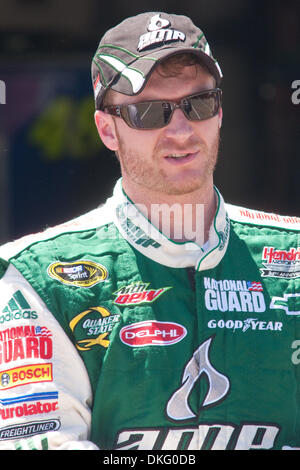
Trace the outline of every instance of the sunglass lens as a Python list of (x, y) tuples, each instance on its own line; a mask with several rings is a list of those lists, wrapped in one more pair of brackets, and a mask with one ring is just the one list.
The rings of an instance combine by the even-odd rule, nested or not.
[(145, 129), (151, 129), (160, 128), (164, 126), (168, 123), (170, 117), (171, 111), (171, 107), (168, 103), (160, 102), (147, 102), (143, 103), (137, 103), (132, 105), (128, 105), (127, 109), (128, 117), (132, 126), (136, 128)]
[(210, 93), (200, 94), (192, 97), (183, 101), (184, 109), (185, 113), (189, 119), (194, 120), (203, 120), (208, 119), (216, 115), (218, 111), (219, 107), (219, 103), (218, 96), (216, 92), (208, 92)]

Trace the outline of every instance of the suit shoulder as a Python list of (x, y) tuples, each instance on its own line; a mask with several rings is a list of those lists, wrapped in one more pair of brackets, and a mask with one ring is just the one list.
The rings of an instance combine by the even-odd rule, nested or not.
[(281, 215), (243, 207), (237, 205), (229, 204), (225, 204), (227, 213), (231, 221), (244, 225), (261, 228), (267, 228), (277, 230), (292, 232), (292, 233), (299, 232), (300, 228), (300, 217), (294, 216), (285, 215)]
[(112, 223), (111, 214), (106, 210), (105, 205), (67, 222), (48, 228), (41, 232), (27, 235), (17, 240), (6, 243), (0, 247), (0, 259), (8, 261), (18, 256), (34, 247), (40, 250), (47, 250), (50, 245), (55, 241), (56, 244), (61, 241), (65, 245), (68, 239), (74, 241), (88, 231), (100, 231), (102, 227), (106, 226)]

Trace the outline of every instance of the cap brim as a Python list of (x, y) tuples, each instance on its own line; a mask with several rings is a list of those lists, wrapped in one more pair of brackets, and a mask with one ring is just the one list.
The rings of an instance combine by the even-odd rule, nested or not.
[(205, 53), (199, 49), (189, 48), (174, 48), (170, 47), (161, 50), (150, 52), (134, 60), (117, 75), (110, 88), (120, 93), (127, 95), (137, 95), (143, 90), (153, 71), (157, 66), (161, 62), (169, 56), (185, 53), (191, 53), (198, 57), (203, 64), (215, 79), (216, 81), (216, 85), (219, 86), (222, 78), (222, 73), (217, 62)]

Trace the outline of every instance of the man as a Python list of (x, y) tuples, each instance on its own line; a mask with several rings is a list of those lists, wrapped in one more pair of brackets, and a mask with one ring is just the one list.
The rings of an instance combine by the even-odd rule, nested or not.
[(105, 145), (116, 154), (120, 162), (122, 177), (105, 205), (73, 221), (2, 247), (0, 312), (1, 412), (0, 448), (19, 449), (214, 449), (284, 449), (300, 447), (300, 430), (299, 219), (260, 212), (226, 204), (213, 182), (222, 116), (220, 83), (222, 75), (203, 34), (187, 17), (150, 11), (129, 19), (104, 34), (93, 60), (92, 71), (96, 105), (95, 120), (99, 134)]

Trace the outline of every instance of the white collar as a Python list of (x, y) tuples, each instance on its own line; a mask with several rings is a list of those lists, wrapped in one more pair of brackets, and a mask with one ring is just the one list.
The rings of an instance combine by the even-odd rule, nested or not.
[(131, 245), (145, 256), (160, 264), (171, 267), (178, 268), (183, 268), (193, 266), (197, 271), (211, 269), (219, 263), (225, 254), (229, 238), (229, 219), (226, 212), (224, 201), (216, 187), (215, 190), (218, 205), (214, 219), (209, 231), (209, 237), (207, 243), (202, 247), (193, 242), (187, 242), (179, 243), (169, 239), (156, 228), (150, 222), (129, 199), (122, 189), (122, 183), (120, 178), (114, 189), (113, 197), (108, 200), (109, 204), (113, 206), (113, 220), (121, 234)]

